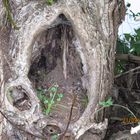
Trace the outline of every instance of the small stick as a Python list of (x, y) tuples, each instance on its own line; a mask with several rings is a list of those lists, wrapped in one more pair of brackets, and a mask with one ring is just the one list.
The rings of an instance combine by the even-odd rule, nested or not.
[(127, 74), (136, 70), (139, 70), (140, 68), (140, 66), (139, 66), (135, 68), (125, 72), (121, 74), (115, 76), (115, 80), (116, 79)]
[(64, 132), (60, 137), (59, 140), (62, 140), (66, 133), (70, 124), (72, 115), (73, 108), (77, 97), (77, 95), (75, 94), (73, 99), (70, 111), (70, 113), (68, 121), (66, 128)]

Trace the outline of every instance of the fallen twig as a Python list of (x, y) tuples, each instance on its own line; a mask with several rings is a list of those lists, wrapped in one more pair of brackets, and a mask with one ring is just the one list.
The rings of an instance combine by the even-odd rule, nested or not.
[(133, 71), (138, 70), (140, 69), (140, 66), (139, 66), (135, 68), (125, 72), (121, 74), (115, 76), (115, 80), (116, 79), (127, 74), (131, 72), (135, 72)]
[(72, 115), (73, 108), (77, 97), (77, 95), (75, 94), (73, 99), (70, 111), (70, 113), (67, 125), (65, 130), (61, 136), (60, 136), (59, 140), (62, 140), (66, 133), (70, 124)]

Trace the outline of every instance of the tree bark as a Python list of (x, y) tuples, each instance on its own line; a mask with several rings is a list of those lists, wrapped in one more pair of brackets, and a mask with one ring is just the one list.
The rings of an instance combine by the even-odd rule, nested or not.
[[(82, 65), (83, 75), (81, 78), (82, 84), (87, 91), (88, 99), (88, 104), (85, 110), (78, 120), (73, 123), (70, 123), (68, 130), (73, 138), (74, 139), (84, 138), (83, 134), (90, 129), (94, 129), (96, 134), (93, 139), (103, 139), (98, 135), (102, 132), (103, 134), (107, 128), (107, 119), (105, 119), (102, 111), (96, 113), (99, 108), (99, 102), (104, 101), (110, 94), (112, 87), (115, 56), (115, 50), (118, 27), (125, 15), (124, 1), (110, 0), (106, 0), (102, 1), (98, 0), (73, 0), (59, 1), (55, 2), (50, 6), (42, 1), (25, 1), (12, 0), (10, 3), (14, 19), (19, 30), (12, 29), (12, 26), (4, 27), (5, 15), (6, 10), (0, 0), (0, 16), (2, 20), (0, 31), (0, 62), (1, 102), (1, 110), (0, 108), (2, 122), (1, 123), (1, 139), (34, 139), (45, 138), (42, 131), (44, 127), (54, 123), (58, 125), (61, 130), (63, 130), (62, 125), (54, 120), (51, 120), (42, 113), (36, 93), (31, 81), (28, 76), (32, 63), (37, 57), (42, 48), (36, 47), (35, 43), (39, 35), (40, 35), (45, 31), (65, 22), (58, 17), (63, 14), (72, 28), (76, 39), (75, 43), (75, 47), (80, 57)], [(11, 93), (23, 91), (29, 99), (30, 107), (31, 108), (21, 111), (12, 104), (15, 97), (11, 97)]]

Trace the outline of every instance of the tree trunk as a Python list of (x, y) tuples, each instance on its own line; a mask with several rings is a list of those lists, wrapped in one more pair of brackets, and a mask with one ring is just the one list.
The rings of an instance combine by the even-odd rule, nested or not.
[[(115, 0), (106, 0), (102, 1), (98, 0), (69, 0), (67, 1), (59, 0), (48, 6), (45, 0), (40, 1), (18, 0), (10, 0), (11, 8), (16, 26), (20, 28), (17, 30), (7, 23), (6, 22), (6, 12), (5, 7), (0, 0), (0, 17), (1, 21), (0, 34), (0, 61), (1, 103), (1, 122), (0, 127), (1, 139), (21, 140), (26, 139), (51, 139), (55, 134), (59, 134), (60, 139), (99, 139), (103, 139), (107, 127), (108, 121), (104, 117), (103, 111), (97, 112), (99, 108), (99, 102), (104, 100), (110, 95), (113, 81), (113, 77), (115, 54), (116, 37), (119, 24), (124, 17), (125, 10), (123, 0), (119, 1)], [(40, 102), (37, 96), (37, 90), (39, 87), (47, 89), (46, 84), (56, 82), (64, 91), (64, 98), (61, 103), (66, 109), (64, 110), (60, 107), (55, 107), (58, 108), (51, 111), (56, 115), (44, 115)], [(83, 134), (90, 129), (94, 130), (94, 135), (88, 138)], [(87, 98), (84, 96), (88, 96), (88, 101), (87, 106), (83, 106), (82, 99)], [(62, 110), (61, 113), (57, 110)], [(65, 115), (68, 118), (65, 120)]]

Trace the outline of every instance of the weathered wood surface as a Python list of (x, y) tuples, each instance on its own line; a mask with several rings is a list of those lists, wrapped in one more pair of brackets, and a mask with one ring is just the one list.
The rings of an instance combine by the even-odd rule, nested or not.
[[(25, 133), (15, 132), (13, 125), (14, 124), (19, 127), (19, 129), (26, 131), (36, 136), (42, 136), (40, 132), (46, 125), (50, 123), (42, 114), (39, 105), (39, 101), (35, 93), (35, 89), (33, 87), (31, 82), (28, 77), (28, 74), (32, 61), (40, 50), (35, 44), (37, 37), (44, 31), (63, 22), (62, 20), (58, 18), (60, 14), (63, 14), (71, 24), (77, 38), (77, 50), (79, 53), (83, 67), (84, 76), (81, 77), (83, 84), (87, 90), (89, 102), (82, 116), (73, 124), (68, 128), (77, 140), (78, 138), (91, 128), (99, 130), (103, 132), (107, 127), (107, 120), (103, 118), (103, 113), (101, 113), (99, 117), (95, 112), (99, 109), (98, 103), (106, 98), (110, 93), (113, 81), (113, 72), (115, 56), (115, 44), (117, 35), (117, 31), (119, 24), (124, 16), (125, 10), (123, 1), (111, 0), (59, 0), (49, 7), (44, 1), (34, 0), (30, 1), (26, 0), (12, 0), (10, 1), (15, 21), (20, 30), (16, 30), (10, 27), (4, 28), (5, 18), (5, 10), (2, 4), (2, 0), (0, 0), (0, 17), (1, 21), (0, 32), (0, 62), (1, 102), (1, 110), (9, 120), (9, 121), (0, 116), (5, 120), (1, 122), (1, 128), (5, 128), (1, 133), (3, 137), (4, 132), (9, 137), (16, 133), (22, 139), (27, 139)], [(21, 86), (30, 99), (31, 103), (31, 109), (22, 112), (13, 106), (9, 98), (11, 98), (9, 91), (15, 87), (19, 87)], [(96, 123), (98, 119), (100, 123)], [(12, 126), (9, 122), (13, 122)], [(61, 127), (61, 123), (57, 125)], [(15, 136), (12, 140), (16, 139)]]

